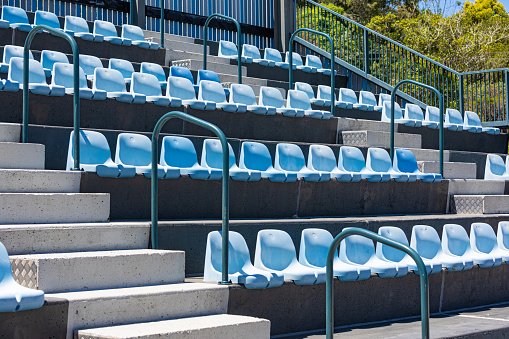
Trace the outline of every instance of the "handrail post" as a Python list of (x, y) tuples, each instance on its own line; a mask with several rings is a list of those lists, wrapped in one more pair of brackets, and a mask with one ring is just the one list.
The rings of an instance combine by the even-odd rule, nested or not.
[(335, 59), (335, 47), (333, 39), (327, 34), (322, 32), (307, 28), (298, 28), (291, 36), (289, 42), (289, 90), (293, 89), (293, 42), (298, 33), (304, 31), (312, 33), (316, 35), (321, 35), (328, 38), (330, 45), (330, 50), (331, 80), (331, 103), (330, 108), (331, 116), (334, 116), (335, 98), (335, 77), (334, 73)]
[(463, 79), (463, 75), (461, 74), (458, 75), (459, 81), (459, 87), (458, 85), (459, 93), (459, 110), (463, 117), (464, 117), (464, 96)]
[(505, 82), (505, 106), (505, 116), (507, 125), (509, 126), (509, 74), (507, 68), (504, 72)]
[(234, 18), (217, 13), (214, 13), (209, 16), (206, 21), (204, 27), (204, 42), (203, 47), (204, 45), (203, 51), (204, 49), (203, 56), (203, 69), (206, 70), (207, 68), (207, 53), (208, 31), (207, 29), (210, 22), (214, 17), (219, 17), (224, 19), (229, 20), (234, 22), (237, 28), (237, 45), (238, 61), (237, 59), (238, 65), (238, 83), (242, 85), (242, 66), (241, 53), (242, 43), (241, 28), (239, 22)]
[(79, 149), (80, 127), (80, 108), (79, 85), (79, 52), (78, 47), (73, 37), (63, 31), (44, 25), (37, 25), (28, 34), (24, 44), (23, 63), (23, 105), (22, 128), (22, 143), (28, 143), (28, 123), (29, 101), (29, 52), (32, 41), (38, 32), (43, 30), (50, 32), (67, 40), (71, 46), (73, 57), (73, 108), (74, 154), (73, 152), (74, 162), (72, 170), (80, 170), (80, 153)]
[(164, 15), (165, 12), (164, 7), (164, 1), (166, 0), (159, 0), (160, 2), (160, 24), (161, 48), (165, 48), (164, 45)]
[(364, 65), (363, 69), (366, 75), (368, 75), (370, 70), (369, 69), (369, 60), (368, 41), (368, 31), (365, 29), (363, 29), (363, 47), (364, 61)]
[(152, 136), (151, 159), (151, 249), (158, 249), (158, 157), (159, 151), (158, 142), (160, 131), (167, 121), (174, 118), (178, 118), (185, 121), (205, 128), (213, 132), (219, 139), (221, 143), (223, 155), (222, 182), (222, 280), (219, 284), (231, 284), (228, 277), (229, 222), (229, 150), (228, 143), (224, 134), (218, 127), (210, 123), (183, 112), (175, 111), (167, 113), (159, 119), (154, 128)]
[(352, 235), (360, 235), (384, 244), (402, 251), (409, 255), (415, 262), (418, 268), (420, 277), (421, 316), (421, 334), (423, 339), (429, 339), (429, 282), (426, 267), (422, 259), (416, 251), (408, 246), (402, 244), (362, 228), (349, 228), (338, 234), (330, 246), (327, 254), (326, 267), (326, 339), (333, 339), (334, 329), (334, 302), (333, 269), (333, 259), (342, 240)]

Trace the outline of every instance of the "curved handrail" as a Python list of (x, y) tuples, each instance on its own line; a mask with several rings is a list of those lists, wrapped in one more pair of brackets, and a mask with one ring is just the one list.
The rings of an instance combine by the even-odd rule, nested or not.
[(73, 56), (73, 77), (74, 85), (73, 101), (74, 137), (74, 168), (71, 170), (80, 170), (79, 134), (80, 124), (80, 108), (79, 85), (79, 52), (77, 44), (73, 37), (63, 31), (44, 25), (36, 26), (29, 32), (24, 44), (23, 67), (23, 102), (22, 143), (28, 143), (28, 119), (29, 97), (29, 53), (31, 43), (37, 32), (44, 30), (50, 32), (67, 40), (71, 45)]
[(309, 32), (317, 35), (321, 35), (328, 38), (330, 44), (331, 76), (331, 108), (330, 106), (331, 115), (334, 116), (335, 98), (334, 99), (335, 83), (334, 67), (335, 63), (335, 51), (334, 42), (332, 38), (328, 34), (318, 31), (307, 28), (298, 28), (291, 36), (289, 42), (289, 89), (292, 89), (293, 85), (293, 48), (292, 50), (293, 45), (293, 41), (297, 34), (303, 31)]
[(439, 102), (440, 117), (439, 138), (439, 151), (440, 173), (442, 177), (444, 176), (443, 169), (443, 150), (444, 146), (443, 135), (443, 124), (444, 114), (443, 116), (444, 103), (443, 98), (440, 92), (435, 88), (431, 86), (426, 85), (410, 79), (400, 81), (392, 90), (391, 93), (391, 120), (390, 143), (390, 153), (391, 161), (395, 160), (394, 159), (394, 126), (395, 120), (394, 115), (394, 111), (395, 95), (398, 88), (403, 84), (408, 83), (425, 88), (434, 92), (438, 96)]
[(239, 22), (235, 19), (231, 17), (217, 13), (214, 13), (209, 16), (206, 21), (203, 29), (204, 35), (204, 40), (203, 47), (204, 45), (203, 60), (203, 69), (206, 70), (207, 68), (207, 52), (208, 32), (207, 28), (211, 20), (215, 17), (219, 17), (224, 19), (229, 20), (234, 22), (237, 28), (237, 36), (238, 66), (238, 83), (241, 84), (242, 82), (241, 47), (242, 47), (241, 32), (241, 28)]
[(330, 246), (328, 252), (326, 266), (326, 339), (332, 339), (334, 331), (334, 307), (333, 303), (334, 299), (333, 278), (333, 260), (340, 243), (345, 238), (352, 235), (360, 235), (400, 250), (406, 253), (415, 261), (419, 271), (420, 279), (421, 313), (422, 338), (429, 339), (429, 286), (427, 270), (423, 261), (417, 252), (411, 248), (407, 246), (362, 228), (349, 228), (338, 234)]
[(165, 123), (171, 119), (177, 118), (202, 127), (214, 132), (221, 142), (223, 154), (222, 185), (222, 279), (221, 284), (230, 284), (228, 277), (229, 220), (229, 150), (227, 141), (223, 132), (216, 126), (210, 123), (183, 112), (174, 111), (167, 113), (159, 119), (155, 126), (152, 136), (152, 144), (151, 185), (151, 248), (158, 249), (158, 159), (159, 149), (158, 144), (158, 140), (160, 132)]

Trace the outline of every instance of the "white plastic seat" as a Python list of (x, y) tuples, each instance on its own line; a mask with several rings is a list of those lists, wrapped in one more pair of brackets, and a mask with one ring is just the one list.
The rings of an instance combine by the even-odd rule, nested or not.
[(503, 254), (504, 261), (508, 264), (509, 264), (506, 257), (509, 255), (509, 222), (505, 221), (501, 221), (498, 225), (497, 236), (497, 242), (498, 246)]
[(366, 111), (370, 111), (374, 110), (374, 107), (363, 104), (359, 104), (355, 93), (353, 90), (346, 88), (340, 88), (339, 91), (339, 97), (338, 101), (340, 102), (344, 102), (352, 104), (352, 107), (361, 110)]
[(146, 96), (142, 94), (132, 93), (126, 91), (126, 86), (124, 80), (124, 78), (120, 72), (116, 70), (107, 68), (95, 68), (94, 73), (93, 90), (99, 89), (107, 92), (107, 98), (113, 98), (118, 101), (127, 103), (142, 104), (146, 102)]
[(65, 63), (69, 64), (69, 61), (67, 57), (64, 53), (54, 51), (44, 50), (41, 53), (41, 63), (43, 67), (44, 71), (46, 77), (50, 77), (52, 74), (53, 69), (53, 65), (56, 63)]
[(8, 22), (11, 28), (15, 28), (21, 31), (28, 32), (35, 26), (29, 23), (27, 15), (24, 9), (18, 7), (8, 6), (3, 5), (2, 10), (1, 19)]
[(119, 71), (122, 75), (126, 84), (130, 84), (131, 82), (132, 75), (134, 72), (134, 68), (132, 64), (128, 61), (123, 59), (112, 58), (109, 60), (109, 64), (108, 67), (115, 70)]
[(420, 121), (422, 125), (427, 127), (431, 129), (438, 129), (439, 127), (439, 123), (435, 122), (427, 121), (425, 121), (424, 115), (422, 109), (418, 105), (407, 103), (405, 106), (404, 114), (404, 118), (409, 120), (413, 120)]
[[(319, 106), (325, 106), (326, 101), (323, 99), (319, 99), (315, 98), (315, 95), (313, 89), (309, 84), (302, 82), (295, 82), (295, 86), (294, 89), (297, 90), (305, 92), (308, 96), (309, 99), (312, 105), (313, 104)], [(330, 100), (328, 100), (328, 105), (326, 106), (330, 106)]]
[(155, 76), (151, 74), (134, 72), (132, 76), (130, 91), (133, 95), (136, 94), (146, 95), (146, 102), (151, 102), (156, 105), (166, 107), (180, 107), (182, 104), (182, 100), (180, 99), (162, 95), (161, 88), (158, 80)]
[[(476, 133), (479, 133), (484, 132), (491, 135), (496, 135), (500, 134), (500, 129), (496, 128), (488, 127), (482, 127), (482, 125), (479, 117), (476, 112), (469, 111), (465, 111), (464, 118), (464, 126), (471, 129), (476, 128)], [(479, 128), (481, 129), (479, 132)]]
[(124, 24), (122, 27), (121, 36), (123, 39), (127, 39), (132, 41), (132, 45), (147, 49), (151, 49), (155, 50), (159, 49), (159, 44), (155, 42), (147, 41), (145, 39), (143, 31), (140, 27), (132, 25)]
[[(254, 267), (251, 261), (248, 247), (242, 235), (233, 231), (229, 231), (228, 266), (228, 279), (234, 283), (242, 284), (248, 289), (262, 289), (281, 286), (284, 282), (283, 275), (262, 270)], [(204, 274), (204, 281), (214, 282), (218, 282), (222, 281), (222, 231), (213, 231), (208, 234), (205, 257)]]
[[(465, 129), (463, 125), (463, 119), (460, 112), (457, 110), (451, 108), (447, 108), (445, 117), (444, 126), (450, 130), (455, 131), (461, 131)], [(475, 127), (474, 129), (470, 129), (471, 132), (475, 133), (477, 129)]]
[(304, 115), (315, 119), (331, 119), (331, 112), (327, 111), (319, 110), (313, 110), (308, 95), (304, 92), (297, 90), (289, 90), (287, 94), (287, 104), (289, 108), (291, 108), (305, 112)]
[[(302, 230), (301, 236), (299, 256), (299, 262), (303, 265), (313, 268), (324, 269), (326, 268), (326, 261), (328, 250), (333, 241), (333, 237), (329, 231), (322, 229), (312, 228)], [(355, 281), (368, 279), (371, 275), (371, 270), (368, 266), (352, 264), (341, 261), (337, 252), (336, 253), (333, 260), (333, 275), (338, 277), (339, 280), (344, 281)]]
[(302, 178), (307, 181), (314, 182), (318, 182), (329, 181), (331, 176), (328, 172), (312, 170), (307, 167), (304, 156), (301, 149), (298, 145), (286, 143), (279, 143), (276, 147), (275, 162), (274, 169), (285, 172), (295, 173), (298, 178)]
[(79, 57), (80, 66), (83, 70), (88, 80), (93, 81), (94, 77), (94, 73), (96, 68), (103, 68), (103, 65), (100, 59), (95, 56), (80, 54)]
[(416, 159), (414, 155), (411, 151), (402, 149), (396, 149), (395, 152), (393, 162), (393, 168), (395, 172), (399, 173), (403, 173), (414, 174), (419, 179), (423, 182), (431, 183), (438, 182), (442, 181), (442, 176), (437, 173), (423, 173), (419, 171)]
[(448, 261), (443, 261), (442, 265), (450, 271), (458, 271), (471, 269), (473, 267), (474, 263), (468, 235), (466, 231), (461, 225), (451, 224), (447, 224), (443, 226), (442, 235), (442, 250), (444, 254), (448, 256)]
[(248, 44), (243, 44), (242, 49), (242, 58), (248, 58), (252, 59), (252, 62), (255, 63), (259, 64), (262, 66), (274, 67), (275, 66), (275, 62), (271, 60), (263, 59), (262, 60), (261, 55), (259, 50), (256, 46)]
[[(317, 73), (317, 69), (315, 67), (307, 66), (304, 65), (301, 57), (298, 53), (294, 52), (292, 52), (292, 62), (294, 66), (296, 66), (297, 69), (307, 73)], [(289, 52), (286, 52), (285, 61), (287, 63), (289, 63)]]
[[(61, 86), (65, 87), (65, 93), (73, 95), (74, 91), (74, 68), (72, 64), (64, 63), (56, 63), (53, 65), (52, 78), (52, 84)], [(107, 91), (97, 89), (93, 90), (88, 87), (87, 80), (84, 71), (80, 66), (79, 73), (79, 95), (81, 99), (96, 100), (105, 100), (107, 97)]]
[[(380, 112), (382, 111), (382, 107), (377, 105), (376, 99), (374, 94), (368, 91), (360, 91), (359, 94), (359, 104), (362, 104), (367, 106), (369, 111), (375, 111)], [(371, 110), (370, 106), (371, 107), (373, 108)]]
[[(220, 40), (219, 45), (218, 52), (218, 56), (221, 57), (236, 60), (238, 60), (238, 52), (237, 47), (233, 42), (222, 40)], [(250, 57), (243, 56), (241, 55), (242, 64), (243, 63), (252, 63), (253, 59)]]
[(276, 115), (276, 107), (270, 106), (258, 105), (256, 101), (256, 97), (254, 92), (250, 86), (242, 84), (231, 84), (229, 102), (236, 104), (241, 104), (246, 106), (246, 110), (250, 111), (256, 114), (265, 115)]
[(338, 168), (340, 172), (343, 172), (352, 176), (352, 182), (359, 181), (360, 178), (365, 179), (370, 182), (385, 182), (390, 180), (390, 173), (382, 173), (371, 171), (367, 169), (364, 157), (362, 153), (358, 148), (349, 146), (342, 146), (339, 153), (338, 160)]
[(474, 253), (474, 263), (476, 263), (476, 258), (478, 257), (486, 259), (482, 266), (479, 264), (480, 267), (493, 267), (501, 265), (503, 261), (509, 260), (509, 255), (502, 251), (498, 246), (497, 238), (493, 229), (489, 224), (483, 223), (472, 223), (470, 233), (470, 243), (472, 250)]
[[(443, 253), (440, 239), (438, 234), (433, 227), (425, 225), (415, 225), (412, 229), (410, 247), (414, 249), (421, 257), (426, 265), (427, 266), (428, 274), (439, 273), (442, 269), (442, 261), (445, 261), (446, 257)], [(413, 269), (414, 273), (418, 274), (417, 266), (415, 264), (411, 266), (409, 264), (409, 269)], [(454, 261), (447, 266), (454, 267)], [(462, 265), (457, 264), (458, 268)], [(430, 266), (431, 272), (428, 268)]]
[[(411, 127), (418, 127), (422, 126), (422, 122), (418, 120), (407, 119), (403, 118), (403, 114), (399, 105), (396, 101), (394, 104), (394, 122), (397, 123), (404, 124)], [(384, 101), (382, 105), (382, 110), (381, 121), (386, 122), (391, 122), (391, 101)]]
[(101, 35), (104, 37), (104, 40), (113, 44), (127, 46), (132, 46), (132, 40), (127, 38), (119, 37), (115, 26), (111, 22), (99, 20), (94, 21), (93, 33)]
[[(54, 84), (48, 85), (46, 81), (46, 77), (42, 65), (35, 60), (31, 59), (29, 61), (29, 89), (31, 93), (47, 96), (61, 96), (65, 95), (65, 88)], [(10, 64), (8, 74), (8, 80), (10, 81), (19, 83), (19, 88), (23, 90), (23, 58), (14, 57), (10, 59)]]
[(348, 182), (352, 182), (360, 181), (361, 179), (360, 175), (356, 174), (349, 173), (345, 171), (340, 171), (337, 165), (338, 163), (335, 156), (333, 150), (329, 146), (312, 144), (309, 148), (307, 167), (311, 170), (320, 172), (329, 173), (330, 177), (334, 178), (339, 181)]
[[(306, 57), (306, 61), (305, 66), (313, 67), (317, 69), (317, 72), (323, 74), (327, 76), (331, 76), (331, 72), (330, 68), (328, 69), (324, 69), (321, 61), (319, 57), (314, 55), (307, 55)], [(338, 71), (334, 71), (334, 75), (336, 75)]]
[[(319, 85), (318, 87), (317, 94), (317, 98), (321, 100), (324, 100), (324, 104), (325, 106), (329, 106), (331, 102), (331, 87), (329, 86), (323, 85)], [(341, 102), (337, 100), (336, 95), (337, 94), (334, 94), (334, 98), (335, 106), (339, 108), (341, 108), (348, 109), (353, 108), (353, 104), (348, 102)]]
[(488, 154), (486, 158), (486, 162), (485, 166), (484, 177), (485, 180), (509, 180), (509, 173), (507, 170), (507, 165), (504, 161), (499, 155), (495, 154)]
[[(287, 62), (283, 62), (281, 54), (278, 50), (271, 48), (265, 48), (264, 53), (264, 59), (271, 61), (272, 61), (276, 64), (274, 65), (284, 69), (289, 69), (289, 63)], [(297, 69), (296, 65), (294, 63), (293, 68), (293, 69)]]
[(384, 93), (380, 93), (379, 96), (378, 102), (378, 106), (381, 108), (383, 108), (383, 103), (386, 101), (391, 102), (391, 94)]
[(393, 179), (398, 182), (413, 182), (417, 180), (417, 175), (409, 173), (396, 172), (393, 168), (389, 153), (385, 149), (372, 147), (367, 150), (368, 151), (366, 159), (366, 167), (368, 171), (373, 172), (379, 173), (382, 175), (389, 175), (391, 179)]
[(292, 117), (300, 117), (304, 116), (304, 111), (291, 108), (285, 105), (283, 97), (281, 93), (278, 89), (271, 87), (262, 86), (260, 89), (259, 99), (260, 105), (268, 107), (270, 110), (273, 106), (275, 108), (277, 113), (280, 113), (285, 116)]
[(166, 95), (172, 98), (177, 98), (181, 100), (183, 105), (189, 106), (191, 108), (199, 110), (213, 110), (216, 108), (216, 104), (210, 101), (208, 102), (201, 100), (196, 99), (195, 91), (193, 85), (189, 79), (180, 77), (173, 76), (169, 76), (166, 91)]
[[(0, 73), (8, 73), (9, 68), (10, 60), (13, 57), (18, 57), (23, 58), (24, 54), (24, 47), (11, 45), (5, 45), (4, 47), (3, 54), (3, 58), (1, 63), (0, 64)], [(31, 51), (29, 51), (29, 57), (30, 59), (34, 59), (33, 55)]]
[(167, 83), (167, 78), (164, 70), (161, 65), (154, 63), (146, 62), (142, 62), (140, 68), (140, 72), (143, 73), (154, 75), (158, 79), (160, 86), (162, 89), (166, 89)]
[(104, 41), (104, 36), (100, 34), (90, 33), (88, 24), (84, 18), (73, 16), (65, 16), (64, 29), (65, 32), (75, 37), (78, 37), (82, 39), (87, 41), (102, 42)]
[(199, 87), (198, 100), (201, 100), (207, 103), (207, 108), (215, 106), (214, 108), (220, 109), (227, 112), (236, 113), (245, 113), (247, 110), (247, 105), (241, 104), (232, 103), (227, 102), (225, 93), (223, 88), (221, 84), (217, 82), (213, 81), (205, 80), (200, 80)]
[(289, 234), (281, 230), (269, 229), (258, 231), (254, 262), (254, 266), (263, 270), (283, 275), (285, 280), (293, 280), (296, 285), (308, 285), (324, 283), (326, 279), (326, 274), (325, 269), (314, 268), (302, 265), (297, 259), (296, 250), (292, 240)]

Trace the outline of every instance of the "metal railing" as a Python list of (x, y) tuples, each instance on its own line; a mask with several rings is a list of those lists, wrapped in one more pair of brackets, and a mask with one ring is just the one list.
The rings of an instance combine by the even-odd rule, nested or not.
[(334, 116), (335, 98), (334, 99), (335, 89), (335, 82), (334, 67), (335, 63), (333, 62), (335, 53), (334, 41), (328, 34), (307, 28), (298, 28), (291, 36), (289, 42), (289, 89), (293, 89), (293, 42), (296, 36), (301, 32), (305, 32), (325, 37), (329, 40), (330, 51), (330, 55), (331, 81), (331, 106), (330, 108), (331, 116)]
[(28, 34), (24, 44), (23, 67), (23, 105), (22, 128), (22, 143), (28, 143), (28, 123), (29, 101), (29, 57), (30, 47), (33, 39), (39, 31), (47, 31), (53, 34), (61, 37), (68, 41), (71, 46), (73, 55), (73, 115), (74, 137), (74, 166), (72, 170), (80, 170), (80, 153), (79, 149), (80, 125), (80, 108), (79, 85), (79, 52), (78, 47), (73, 37), (61, 30), (58, 30), (45, 25), (37, 25)]
[(425, 264), (417, 252), (411, 248), (395, 241), (384, 237), (380, 235), (362, 228), (350, 228), (343, 231), (336, 236), (329, 248), (327, 256), (326, 267), (326, 339), (332, 339), (334, 332), (334, 297), (333, 274), (333, 260), (336, 254), (338, 248), (342, 240), (352, 235), (357, 235), (366, 237), (373, 240), (392, 247), (407, 253), (416, 263), (420, 277), (421, 318), (421, 333), (423, 339), (429, 339), (429, 287), (428, 276)]
[(242, 85), (242, 66), (241, 53), (242, 43), (241, 28), (239, 22), (234, 18), (217, 13), (214, 13), (209, 16), (206, 21), (203, 30), (204, 41), (203, 44), (203, 69), (206, 70), (207, 68), (207, 54), (208, 30), (208, 26), (210, 22), (213, 18), (217, 17), (234, 22), (237, 28), (237, 45), (238, 61), (237, 59), (238, 67), (238, 83)]
[(435, 88), (412, 80), (406, 79), (408, 80), (403, 80), (398, 83), (391, 92), (391, 115), (390, 144), (390, 153), (391, 161), (395, 160), (394, 159), (394, 136), (395, 132), (394, 128), (395, 120), (394, 112), (395, 106), (395, 95), (399, 87), (406, 84), (411, 84), (417, 87), (421, 87), (430, 91), (434, 92), (438, 98), (440, 115), (441, 119), (439, 125), (439, 155), (440, 173), (442, 177), (444, 176), (443, 169), (443, 154), (444, 146), (443, 135), (444, 113), (444, 107), (443, 98), (440, 92)]
[(228, 284), (232, 283), (228, 279), (228, 259), (229, 237), (229, 150), (227, 141), (223, 132), (216, 126), (210, 123), (183, 112), (173, 111), (165, 114), (156, 124), (152, 135), (151, 166), (151, 245), (152, 249), (158, 249), (158, 158), (159, 152), (158, 141), (160, 132), (165, 123), (173, 118), (177, 118), (202, 127), (212, 131), (219, 139), (221, 143), (223, 155), (222, 182), (222, 279), (221, 284)]

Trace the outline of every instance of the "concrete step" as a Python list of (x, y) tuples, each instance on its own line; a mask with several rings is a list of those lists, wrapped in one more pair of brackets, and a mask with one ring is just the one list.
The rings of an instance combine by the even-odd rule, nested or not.
[[(345, 131), (341, 132), (341, 137), (340, 144), (362, 147), (383, 147), (388, 148), (390, 145), (390, 133), (370, 130), (366, 130), (362, 131)], [(421, 135), (415, 134), (408, 134), (396, 133), (394, 139), (396, 147), (406, 147), (419, 148), (421, 145)]]
[[(216, 63), (207, 61), (207, 69), (218, 73), (236, 75), (238, 74), (238, 67), (235, 65), (226, 64), (220, 63)], [(184, 67), (188, 68), (192, 70), (198, 70), (203, 69), (203, 60), (186, 59), (184, 60), (180, 60), (172, 61), (170, 66), (177, 66)], [(242, 68), (242, 75), (243, 77), (247, 75), (247, 72), (244, 66)]]
[(69, 305), (67, 331), (67, 338), (72, 338), (74, 331), (86, 328), (91, 328), (120, 325), (134, 323), (158, 321), (186, 317), (227, 313), (229, 291), (227, 286), (221, 286), (217, 284), (193, 283), (171, 284), (85, 291), (61, 293), (46, 293), (47, 298), (56, 298), (67, 301)]
[[(191, 37), (170, 34), (168, 33), (164, 33), (165, 45), (167, 40), (168, 41), (172, 42), (170, 43), (177, 42), (182, 42), (190, 44), (195, 44), (195, 38)], [(153, 41), (158, 42), (160, 41), (160, 32), (151, 31), (147, 30), (144, 30), (144, 34), (145, 38), (152, 38)], [(203, 45), (197, 44), (198, 46), (202, 46), (203, 48)], [(166, 45), (164, 46), (167, 47)]]
[(44, 169), (45, 165), (45, 146), (41, 144), (6, 142), (0, 142), (0, 168), (5, 169)]
[[(476, 179), (476, 174), (477, 168), (475, 163), (451, 162), (444, 162), (444, 178), (451, 179)], [(440, 165), (439, 161), (418, 161), (418, 167), (421, 172), (428, 173), (440, 173)]]
[(449, 182), (449, 194), (452, 195), (504, 195), (505, 187), (505, 181), (474, 179), (451, 179)]
[(270, 321), (264, 319), (244, 316), (234, 315), (223, 314), (170, 320), (155, 322), (125, 325), (110, 327), (82, 330), (78, 332), (78, 339), (110, 339), (119, 338), (132, 339), (136, 338), (143, 339), (170, 338), (180, 339), (195, 338), (219, 338), (217, 337), (232, 338), (255, 339), (270, 338)]
[[(404, 148), (408, 150), (409, 150), (413, 153), (417, 160), (418, 161), (439, 161), (440, 154), (438, 150), (425, 149), (411, 148)], [(449, 162), (450, 156), (450, 152), (446, 150), (444, 150), (443, 155), (443, 159), (444, 163)]]
[(113, 223), (91, 223), (57, 224), (13, 225), (0, 226), (0, 242), (3, 243), (10, 255), (42, 253), (54, 253), (111, 250), (146, 249), (149, 243), (150, 226), (148, 222), (143, 223), (129, 222), (117, 222)]
[(451, 212), (459, 214), (495, 214), (500, 213), (509, 214), (509, 195), (453, 195), (451, 199)]
[(45, 170), (29, 170), (7, 169), (0, 169), (0, 192), (20, 193), (24, 192), (39, 193), (45, 192), (52, 193), (79, 193), (80, 187), (81, 172)]
[[(169, 52), (176, 51), (187, 52), (203, 56), (203, 45), (196, 44), (193, 42), (185, 41), (171, 40), (165, 39), (165, 48), (167, 49), (167, 53)], [(151, 40), (160, 44), (161, 39), (159, 37), (155, 38)], [(210, 55), (210, 46), (207, 46), (207, 54)], [(194, 58), (189, 56), (184, 58)]]
[(19, 124), (7, 123), (0, 123), (0, 142), (11, 142), (18, 143), (20, 140), (21, 129), (21, 125)]
[(0, 224), (48, 223), (81, 222), (103, 222), (108, 220), (110, 208), (110, 196), (106, 193), (0, 193)]
[(43, 290), (47, 293), (96, 289), (128, 287), (148, 285), (178, 283), (184, 281), (184, 251), (174, 251), (137, 249), (135, 250), (99, 251), (85, 252), (57, 253), (16, 255), (10, 256), (14, 278), (23, 286)]
[[(203, 61), (203, 46), (193, 44), (181, 43), (172, 44), (165, 46), (167, 48), (166, 59), (167, 65), (174, 61), (185, 60), (190, 59), (198, 61)], [(212, 55), (207, 55), (207, 67), (209, 63), (211, 63), (227, 65), (231, 65), (230, 59), (220, 57)], [(183, 49), (173, 49), (174, 46), (178, 48), (189, 48), (189, 50)], [(236, 64), (232, 66), (237, 67)]]
[(378, 121), (359, 119), (350, 118), (346, 117), (338, 117), (338, 131), (358, 131), (367, 130), (385, 132), (390, 132), (390, 124), (384, 122)]

